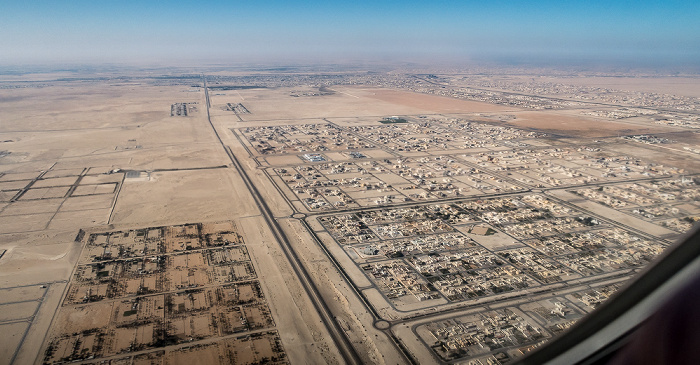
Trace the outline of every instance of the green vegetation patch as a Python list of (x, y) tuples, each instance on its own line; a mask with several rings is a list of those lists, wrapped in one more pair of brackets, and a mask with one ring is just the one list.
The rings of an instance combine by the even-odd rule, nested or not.
[(389, 117), (384, 119), (378, 122), (385, 124), (405, 123), (409, 122), (406, 119), (398, 117)]
[(99, 271), (97, 274), (97, 276), (98, 278), (103, 277), (107, 277), (109, 275), (109, 271), (105, 271), (107, 270), (103, 271)]

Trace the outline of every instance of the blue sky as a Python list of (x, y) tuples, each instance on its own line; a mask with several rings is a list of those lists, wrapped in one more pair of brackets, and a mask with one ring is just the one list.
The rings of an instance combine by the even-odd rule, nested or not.
[(647, 60), (651, 62), (700, 61), (700, 1), (497, 1), (304, 1), (300, 2), (282, 1), (36, 1), (12, 2), (0, 0), (0, 63), (103, 62), (124, 63), (269, 62), (317, 61), (332, 62), (348, 60), (381, 61), (405, 60), (430, 61), (453, 61), (496, 58), (514, 60), (536, 59)]

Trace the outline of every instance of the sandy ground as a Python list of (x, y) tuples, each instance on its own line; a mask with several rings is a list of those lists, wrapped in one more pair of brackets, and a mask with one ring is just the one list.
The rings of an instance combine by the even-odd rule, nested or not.
[(696, 77), (686, 77), (682, 76), (676, 77), (594, 77), (560, 78), (544, 77), (541, 81), (547, 81), (560, 83), (613, 89), (617, 90), (649, 92), (656, 93), (662, 93), (693, 97), (700, 97), (700, 80)]
[(383, 89), (361, 89), (349, 88), (350, 92), (354, 92), (359, 95), (398, 105), (417, 108), (436, 113), (454, 113), (477, 112), (502, 112), (515, 110), (516, 108), (502, 106), (474, 101), (462, 100), (446, 97), (431, 95), (426, 95), (397, 90)]
[[(0, 309), (4, 309), (1, 320), (23, 320), (33, 308), (35, 316), (30, 324), (0, 324), (4, 334), (0, 354), (4, 360), (17, 354), (15, 363), (34, 363), (82, 247), (73, 241), (80, 229), (97, 230), (113, 227), (136, 227), (230, 220), (239, 222), (249, 247), (285, 349), (293, 363), (339, 363), (337, 351), (334, 347), (256, 207), (253, 200), (207, 121), (203, 92), (188, 85), (157, 86), (146, 83), (121, 83), (117, 81), (72, 81), (39, 88), (0, 89), (0, 151), (11, 152), (0, 160), (0, 250), (7, 250), (0, 260)], [(386, 116), (401, 115), (501, 113), (517, 116), (508, 125), (574, 137), (594, 138), (613, 137), (620, 133), (677, 133), (678, 129), (619, 122), (576, 116), (570, 112), (534, 111), (379, 88), (337, 87), (333, 95), (291, 97), (293, 90), (314, 91), (312, 87), (212, 91), (212, 120), (223, 142), (230, 147), (246, 169), (313, 275), (332, 311), (368, 362), (380, 363), (399, 358), (388, 338), (371, 326), (372, 319), (298, 220), (287, 218), (294, 213), (229, 129), (261, 125), (337, 121), (339, 125), (371, 124)], [(661, 92), (678, 87), (679, 93), (697, 95), (697, 87), (685, 79), (669, 79), (652, 84), (642, 80), (600, 80), (599, 85), (643, 91), (654, 87)], [(171, 104), (179, 102), (198, 103), (189, 117), (170, 117)], [(243, 103), (250, 112), (240, 121), (233, 112), (224, 110), (225, 103)], [(47, 285), (41, 299), (24, 307), (16, 303), (33, 297), (25, 292)], [(390, 156), (380, 148), (369, 151), (370, 157), (383, 158)], [(269, 164), (287, 164), (291, 158), (269, 157)], [(390, 316), (399, 316), (395, 311), (377, 306), (380, 312)], [(29, 185), (29, 189), (16, 202), (11, 197)], [(384, 299), (368, 290), (368, 295), (375, 304)], [(658, 155), (673, 163), (673, 157), (659, 149)], [(683, 142), (696, 143), (697, 137), (684, 136)], [(641, 229), (639, 222), (625, 221)], [(420, 360), (430, 358), (421, 352)], [(343, 158), (339, 152), (330, 156)]]
[[(264, 229), (265, 225), (262, 216), (241, 219), (241, 226), (250, 243), (250, 251), (253, 255), (261, 280), (266, 298), (270, 301), (273, 314), (285, 344), (285, 349), (292, 363), (333, 363), (337, 361), (336, 355), (329, 350), (326, 340), (329, 336), (323, 327), (320, 320), (312, 310), (311, 304), (306, 296), (302, 295), (303, 290), (298, 282), (294, 278), (294, 274), (289, 266), (276, 264), (284, 261), (283, 255), (276, 243)], [(297, 305), (288, 305), (293, 302)]]
[(670, 128), (658, 127), (653, 125), (647, 126), (642, 126), (635, 124), (574, 116), (568, 115), (560, 112), (544, 111), (538, 111), (534, 112), (525, 112), (511, 113), (517, 117), (506, 124), (516, 127), (532, 129), (548, 133), (566, 136), (598, 138), (603, 137), (617, 136), (621, 134), (641, 134), (674, 131)]
[(255, 208), (251, 201), (243, 184), (230, 169), (212, 169), (208, 170), (159, 172), (151, 174), (150, 181), (125, 181), (113, 215), (112, 223), (119, 224), (151, 225), (164, 224), (168, 222), (179, 222), (183, 223), (221, 220), (225, 217), (240, 216), (246, 216), (255, 212)]
[[(328, 117), (341, 117), (374, 116), (381, 117), (399, 114), (406, 114), (425, 113), (426, 109), (377, 101), (366, 96), (358, 97), (340, 93), (324, 96), (291, 97), (289, 93), (299, 88), (280, 88), (265, 90), (257, 89), (211, 93), (212, 106), (211, 113), (214, 121), (226, 121), (232, 123), (236, 123), (238, 120), (233, 112), (223, 110), (225, 104), (233, 101), (242, 103), (252, 114), (240, 115), (246, 122), (235, 124), (242, 126), (256, 125), (252, 122), (265, 121), (274, 121), (285, 123)], [(243, 99), (238, 96), (239, 92)]]
[[(4, 291), (3, 320), (17, 320), (39, 309), (33, 322), (21, 325), (3, 325), (6, 334), (0, 350), (7, 362), (17, 353), (16, 361), (34, 363), (81, 247), (73, 241), (80, 229), (99, 229), (109, 224), (119, 227), (214, 221), (245, 217), (260, 217), (247, 190), (232, 168), (219, 168), (230, 163), (200, 108), (188, 117), (170, 117), (170, 105), (175, 102), (190, 102), (202, 107), (203, 92), (191, 93), (188, 86), (108, 85), (101, 83), (69, 83), (53, 87), (0, 91), (4, 119), (0, 126), (0, 150), (11, 151), (0, 163), (2, 189), (23, 189), (44, 171), (46, 176), (20, 200), (0, 204), (0, 249), (6, 250), (0, 262), (0, 288), (33, 288), (47, 284), (48, 291), (42, 301), (23, 305), (17, 303), (27, 297), (16, 289)], [(301, 318), (312, 318), (316, 315), (308, 310), (309, 303), (299, 299), (305, 313), (295, 306), (289, 306), (291, 292), (279, 289), (293, 285), (293, 276), (269, 273), (266, 268), (284, 267), (284, 260), (279, 252), (260, 251), (259, 247), (275, 246), (260, 221), (246, 225), (261, 273), (265, 271), (265, 285), (279, 330), (286, 334), (282, 345), (290, 344), (290, 357), (296, 363), (319, 356), (314, 362), (334, 362), (334, 351), (316, 321), (307, 324)], [(145, 171), (141, 177), (125, 178), (125, 173), (105, 174), (114, 169)], [(79, 175), (84, 175), (74, 194), (67, 197), (70, 185), (78, 180)]]
[[(335, 93), (331, 95), (321, 96), (291, 97), (289, 93), (300, 88), (256, 89), (218, 92), (211, 94), (212, 106), (211, 113), (215, 121), (225, 121), (236, 126), (252, 126), (258, 121), (274, 121), (287, 123), (319, 118), (365, 117), (369, 116), (380, 118), (397, 115), (481, 112), (501, 112), (517, 110), (496, 105), (438, 96), (419, 94), (404, 91), (375, 88), (339, 87), (333, 89)], [(233, 112), (224, 110), (227, 103), (240, 102), (252, 113), (240, 115), (246, 122), (237, 123), (238, 120)]]

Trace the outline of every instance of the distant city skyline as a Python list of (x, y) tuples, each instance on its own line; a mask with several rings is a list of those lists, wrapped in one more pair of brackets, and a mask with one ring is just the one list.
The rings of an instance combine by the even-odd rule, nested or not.
[(236, 2), (220, 1), (197, 2), (169, 1), (157, 3), (132, 1), (61, 1), (4, 2), (0, 8), (0, 65), (64, 63), (193, 64), (200, 62), (375, 62), (411, 61), (436, 64), (487, 61), (510, 64), (625, 63), (646, 66), (685, 65), (700, 66), (700, 4), (696, 1), (596, 1), (575, 3), (550, 1), (467, 1), (457, 2), (385, 1), (333, 2), (309, 1), (294, 3), (279, 1)]

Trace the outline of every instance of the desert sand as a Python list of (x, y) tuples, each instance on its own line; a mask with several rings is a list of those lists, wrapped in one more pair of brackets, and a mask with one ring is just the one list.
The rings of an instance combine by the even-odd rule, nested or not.
[[(395, 308), (338, 245), (325, 247), (334, 239), (319, 225), (310, 228), (323, 213), (296, 196), (295, 182), (285, 182), (274, 169), (318, 166), (304, 159), (304, 154), (317, 153), (328, 163), (354, 162), (355, 157), (338, 147), (359, 141), (373, 146), (354, 150), (365, 154), (360, 160), (391, 165), (449, 154), (466, 170), (477, 166), (459, 156), (465, 153), (506, 151), (516, 143), (473, 147), (474, 151), (442, 141), (435, 142), (433, 151), (391, 149), (355, 127), (407, 128), (436, 119), (441, 126), (451, 120), (484, 122), (478, 128), (522, 134), (517, 141), (535, 140), (538, 132), (549, 134), (527, 148), (590, 145), (601, 139), (613, 146), (618, 135), (683, 133), (677, 127), (583, 116), (577, 111), (533, 110), (376, 87), (338, 85), (322, 96), (314, 86), (209, 90), (210, 107), (200, 80), (167, 81), (145, 77), (132, 80), (95, 79), (56, 81), (60, 74), (32, 75), (36, 87), (0, 89), (0, 251), (0, 328), (3, 332), (0, 351), (1, 363), (42, 363), (51, 343), (67, 354), (77, 345), (62, 337), (62, 329), (71, 323), (77, 332), (96, 327), (119, 331), (100, 355), (105, 359), (137, 362), (150, 359), (186, 363), (197, 360), (221, 361), (234, 352), (237, 359), (261, 360), (278, 342), (290, 363), (343, 363), (343, 350), (336, 346), (305, 288), (242, 176), (248, 175), (326, 304), (335, 322), (364, 363), (406, 362), (388, 332), (405, 340), (421, 362), (438, 362), (403, 323), (391, 331), (388, 320), (402, 320), (412, 315), (428, 315), (436, 310), (413, 302)], [(146, 328), (121, 329), (114, 314), (128, 312), (117, 299), (98, 304), (71, 302), (71, 288), (75, 287), (89, 235), (149, 228), (232, 221), (243, 239), (271, 316), (259, 337), (242, 338), (213, 331), (204, 316), (173, 322), (180, 334), (193, 337), (193, 343), (176, 344), (139, 350), (132, 344), (149, 342)], [(318, 124), (323, 132), (332, 122), (346, 139), (324, 147), (313, 141), (317, 134), (276, 141), (290, 146), (285, 153), (265, 155), (246, 135), (246, 128), (288, 127)], [(697, 164), (683, 163), (684, 149), (698, 140), (687, 136), (663, 148), (635, 145), (614, 146), (604, 151), (610, 154), (649, 150), (650, 159), (673, 166), (677, 161), (688, 175), (699, 172)], [(678, 94), (696, 96), (693, 86), (666, 79), (653, 84), (641, 80), (593, 79), (556, 79), (565, 82), (636, 90), (670, 92), (678, 87)], [(381, 187), (416, 195), (410, 204), (453, 199), (412, 185), (421, 184), (377, 169), (374, 184), (384, 178), (396, 187)], [(355, 201), (347, 210), (374, 209), (384, 195), (363, 186), (350, 194)], [(515, 183), (506, 174), (493, 174), (469, 185), (499, 195)], [(408, 142), (455, 137), (448, 132), (435, 137), (428, 126), (421, 132), (404, 136)], [(205, 276), (189, 278), (183, 270), (171, 273), (182, 281), (206, 288)], [(380, 119), (401, 115), (411, 120), (406, 124), (379, 124)], [(227, 108), (227, 103), (241, 103), (250, 113), (237, 114)], [(265, 316), (251, 308), (245, 315), (252, 323)], [(343, 197), (329, 188), (328, 200), (339, 204)], [(166, 295), (184, 294), (185, 289), (172, 285)], [(187, 116), (170, 114), (179, 105), (187, 110)], [(649, 234), (674, 233), (665, 228), (649, 230)], [(99, 340), (85, 335), (81, 347)], [(309, 175), (308, 180), (328, 181), (328, 177)], [(456, 309), (462, 304), (447, 304), (438, 310)], [(462, 184), (466, 195), (470, 188), (455, 178), (450, 184)], [(360, 172), (347, 172), (345, 179), (361, 176)], [(369, 308), (386, 317), (378, 322)], [(145, 297), (132, 288), (131, 299)], [(399, 134), (387, 142), (399, 143)], [(241, 163), (240, 171), (229, 152)], [(398, 200), (386, 204), (409, 204)], [(0, 83), (15, 83), (14, 77)]]

